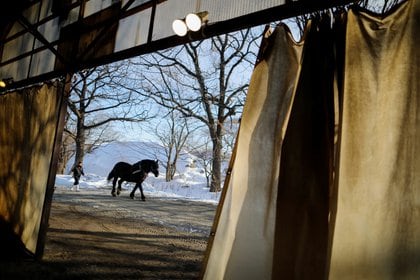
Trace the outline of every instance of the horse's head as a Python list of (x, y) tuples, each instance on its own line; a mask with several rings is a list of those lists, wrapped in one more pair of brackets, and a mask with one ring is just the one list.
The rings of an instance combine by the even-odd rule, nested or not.
[(159, 175), (159, 171), (158, 168), (159, 170), (158, 160), (154, 160), (156, 161), (152, 161), (151, 167), (151, 171), (149, 172), (152, 172), (155, 176), (156, 177), (160, 176)]

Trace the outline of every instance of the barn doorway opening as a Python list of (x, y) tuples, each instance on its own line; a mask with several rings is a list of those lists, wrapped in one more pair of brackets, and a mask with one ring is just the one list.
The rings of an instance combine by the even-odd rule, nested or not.
[[(90, 275), (112, 275), (113, 280), (119, 277), (149, 277), (160, 274), (159, 279), (171, 279), (176, 278), (195, 279), (200, 272), (209, 235), (235, 138), (247, 87), (257, 52), (261, 31), (254, 31), (255, 37), (248, 37), (248, 44), (253, 46), (242, 66), (235, 69), (237, 61), (232, 61), (232, 66), (218, 59), (215, 53), (221, 57), (222, 53), (215, 48), (217, 41), (230, 44), (239, 36), (249, 36), (246, 30), (242, 33), (225, 35), (206, 42), (200, 42), (129, 61), (124, 61), (75, 73), (71, 79), (70, 91), (61, 151), (69, 153), (60, 155), (68, 162), (61, 162), (61, 172), (57, 173), (43, 260), (40, 270), (53, 275), (59, 273), (73, 277), (86, 277)], [(135, 162), (149, 157), (159, 161), (160, 174), (157, 178), (151, 175), (145, 181), (143, 185), (147, 201), (141, 201), (139, 193), (132, 199), (128, 196), (135, 184), (124, 183), (119, 197), (111, 196), (111, 183), (106, 180), (114, 164), (119, 161)], [(214, 114), (221, 105), (225, 108), (223, 137), (219, 157), (221, 180), (217, 183), (221, 189), (210, 192), (213, 149), (207, 123), (200, 123), (198, 119), (205, 116), (204, 106), (212, 106), (210, 114)], [(163, 60), (158, 64), (155, 60), (175, 53), (179, 63), (192, 68), (195, 58), (202, 61), (191, 77), (182, 77), (173, 69), (163, 67)], [(217, 63), (225, 63), (230, 72), (237, 71), (231, 82), (220, 90), (214, 80), (219, 80)], [(72, 188), (73, 180), (70, 170), (78, 160), (83, 162), (84, 174), (81, 178), (78, 191)], [(208, 83), (203, 93), (191, 82), (200, 79)], [(166, 98), (163, 93), (178, 97), (171, 103), (158, 104)], [(190, 57), (186, 54), (179, 55), (189, 47), (198, 53)], [(205, 101), (194, 112), (187, 106)], [(119, 116), (127, 122), (106, 122), (107, 118), (117, 119)], [(183, 111), (175, 111), (186, 101)], [(148, 74), (143, 68), (147, 66), (152, 69)], [(237, 55), (243, 55), (244, 51), (238, 48)], [(105, 123), (104, 127), (98, 127), (95, 123)], [(115, 109), (115, 103), (121, 104), (120, 108)], [(85, 141), (79, 148), (80, 138)], [(158, 82), (163, 73), (167, 75)], [(110, 107), (111, 111), (100, 110)], [(199, 76), (199, 70), (206, 73)], [(231, 101), (221, 100), (230, 97)], [(225, 98), (219, 93), (223, 90)]]

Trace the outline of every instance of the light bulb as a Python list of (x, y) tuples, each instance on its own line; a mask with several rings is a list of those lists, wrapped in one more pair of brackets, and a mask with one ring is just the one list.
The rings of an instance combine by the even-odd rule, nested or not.
[(179, 19), (177, 19), (173, 21), (172, 26), (173, 31), (179, 36), (185, 36), (187, 33), (187, 27), (184, 21)]
[(197, 14), (191, 13), (186, 16), (186, 24), (188, 28), (192, 31), (198, 31), (201, 27), (202, 23), (201, 19)]

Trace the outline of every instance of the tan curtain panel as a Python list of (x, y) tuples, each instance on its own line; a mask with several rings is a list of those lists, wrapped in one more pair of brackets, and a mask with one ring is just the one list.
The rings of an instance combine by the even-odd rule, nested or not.
[(304, 46), (295, 44), (286, 30), (279, 26), (271, 36), (263, 57), (254, 70), (243, 115), (231, 176), (228, 182), (224, 203), (219, 206), (220, 217), (216, 222), (216, 231), (203, 276), (207, 279), (420, 279), (420, 50), (420, 2), (412, 0), (402, 4), (384, 18), (355, 10), (336, 17), (331, 28), (329, 19), (324, 17), (311, 23), (304, 37)]
[(18, 253), (19, 246), (31, 253), (35, 253), (43, 208), (47, 181), (49, 173), (58, 117), (60, 98), (55, 84), (43, 85), (4, 94), (0, 98), (0, 222), (1, 242), (7, 242), (0, 244), (3, 255), (8, 247), (14, 255)]
[(344, 85), (342, 136), (340, 154), (338, 204), (331, 263), (330, 279), (420, 279), (420, 55), (420, 0), (407, 1), (390, 15), (384, 18), (373, 16), (366, 13), (350, 11), (348, 15)]
[(329, 238), (329, 195), (333, 182), (334, 137), (335, 129), (334, 90), (335, 80), (336, 50), (335, 39), (342, 34), (340, 20), (331, 28), (331, 20), (328, 16), (323, 19), (312, 23), (305, 38), (304, 58), (290, 118), (283, 143), (280, 162), (280, 174), (278, 186), (275, 241), (272, 279), (326, 279), (326, 272)]
[(258, 64), (253, 74), (237, 141), (237, 148), (233, 170), (210, 257), (206, 272), (207, 279), (325, 279), (329, 242), (329, 193), (333, 183), (333, 174), (335, 115), (334, 105), (335, 65), (335, 41), (341, 28), (329, 28), (330, 20), (326, 20), (308, 24), (304, 38), (305, 46), (292, 41), (289, 34), (282, 27), (278, 27), (271, 38), (263, 60)]
[(290, 33), (283, 27), (278, 27), (271, 36), (262, 60), (258, 63), (253, 73), (241, 123), (240, 132), (238, 136), (236, 156), (233, 170), (223, 205), (214, 242), (204, 274), (204, 279), (214, 280), (221, 279), (271, 279), (275, 225), (277, 188), (279, 176), (280, 150), (289, 117), (295, 89), (296, 79), (299, 75), (302, 52), (302, 44), (297, 44), (293, 41)]

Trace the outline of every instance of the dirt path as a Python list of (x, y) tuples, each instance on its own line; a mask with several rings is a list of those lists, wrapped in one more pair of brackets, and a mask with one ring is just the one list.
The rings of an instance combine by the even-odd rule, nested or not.
[(200, 271), (206, 245), (216, 206), (212, 204), (159, 198), (149, 198), (144, 202), (137, 199), (132, 200), (124, 192), (121, 197), (113, 198), (106, 192), (91, 191), (73, 192), (62, 189), (57, 189), (54, 196), (43, 262), (14, 263), (2, 268), (1, 279), (197, 279)]

